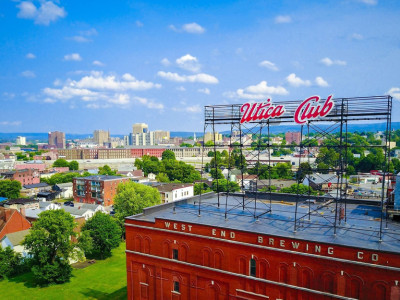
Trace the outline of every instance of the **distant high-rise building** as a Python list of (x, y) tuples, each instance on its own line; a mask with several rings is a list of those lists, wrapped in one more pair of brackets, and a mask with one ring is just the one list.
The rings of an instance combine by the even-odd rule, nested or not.
[(288, 145), (293, 143), (293, 142), (297, 145), (299, 145), (301, 141), (301, 132), (286, 132), (285, 135), (286, 144)]
[(154, 130), (154, 135), (155, 143), (159, 144), (160, 143), (167, 141), (169, 141), (170, 137), (170, 132), (168, 131), (160, 130), (156, 130), (155, 132)]
[(129, 145), (138, 146), (142, 146), (155, 145), (154, 132), (150, 132), (146, 133), (130, 134), (129, 139)]
[(99, 145), (99, 146), (103, 146), (105, 143), (109, 143), (110, 141), (110, 136), (109, 131), (101, 130), (95, 130), (93, 134), (93, 141)]
[(65, 148), (66, 144), (65, 133), (63, 132), (55, 131), (53, 132), (49, 132), (48, 135), (48, 142), (49, 146), (55, 146), (58, 148)]
[(20, 136), (18, 136), (16, 140), (16, 144), (19, 145), (26, 145), (26, 137)]
[(137, 134), (148, 133), (148, 125), (144, 123), (137, 123), (133, 125), (133, 129), (132, 133), (134, 134)]
[[(210, 141), (214, 142), (214, 138), (212, 133), (210, 132), (206, 132), (204, 136), (204, 143), (206, 143)], [(221, 142), (222, 142), (222, 134), (220, 134), (217, 132), (215, 132), (215, 141), (216, 143)]]

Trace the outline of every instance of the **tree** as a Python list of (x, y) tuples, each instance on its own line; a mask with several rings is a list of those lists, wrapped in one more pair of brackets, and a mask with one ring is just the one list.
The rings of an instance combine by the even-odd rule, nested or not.
[(214, 142), (211, 140), (209, 141), (207, 141), (204, 146), (207, 147), (213, 147), (214, 146)]
[(23, 243), (32, 257), (32, 271), (36, 279), (39, 284), (59, 283), (63, 283), (69, 280), (71, 276), (72, 269), (69, 263), (69, 258), (73, 256), (74, 252), (74, 246), (70, 238), (77, 235), (74, 231), (76, 224), (73, 217), (62, 209), (57, 210), (52, 210), (44, 211), (39, 214), (39, 218), (34, 222), (29, 235), (26, 236)]
[(156, 180), (159, 182), (169, 182), (169, 179), (167, 174), (163, 173), (159, 173), (156, 177)]
[(218, 169), (214, 168), (213, 168), (210, 170), (210, 174), (213, 179), (223, 179), (225, 178), (221, 170), (222, 169), (216, 168)]
[(280, 189), (279, 192), (280, 193), (303, 194), (318, 195), (318, 191), (316, 191), (309, 186), (305, 185), (300, 183), (301, 184), (293, 184), (289, 187), (285, 187)]
[(9, 247), (4, 248), (0, 247), (0, 280), (9, 277), (19, 274), (25, 271), (26, 271), (27, 261), (28, 260), (23, 259), (20, 253), (15, 252)]
[(226, 180), (227, 179), (217, 179), (212, 182), (212, 190), (217, 193), (220, 192), (233, 192), (240, 191), (240, 189), (239, 185), (235, 182)]
[(200, 193), (202, 194), (207, 193), (212, 191), (209, 186), (205, 183), (198, 183), (194, 184), (194, 195), (199, 195)]
[(9, 199), (13, 199), (21, 197), (20, 196), (21, 184), (19, 181), (13, 180), (0, 180), (0, 195), (1, 197), (5, 197)]
[(167, 160), (169, 159), (174, 160), (176, 159), (175, 154), (173, 151), (169, 150), (165, 150), (164, 152), (163, 150), (162, 156), (162, 160)]
[(70, 162), (69, 165), (69, 170), (79, 170), (79, 163), (76, 161), (74, 160)]
[(119, 246), (121, 239), (121, 228), (112, 216), (100, 212), (96, 212), (95, 215), (86, 222), (82, 229), (82, 232), (88, 232), (92, 240), (92, 248), (89, 252), (90, 255), (94, 257), (103, 259), (111, 256), (111, 250)]
[(114, 207), (115, 215), (123, 229), (124, 218), (131, 215), (137, 214), (142, 212), (143, 208), (155, 205), (161, 203), (161, 199), (160, 194), (157, 189), (152, 187), (130, 181), (126, 182), (120, 183), (117, 189), (117, 193), (114, 199)]
[(306, 175), (312, 174), (312, 169), (309, 163), (308, 162), (304, 162), (300, 164), (297, 174), (298, 179), (301, 181), (305, 178)]
[(97, 168), (99, 169), (99, 170), (98, 174), (101, 175), (109, 175), (114, 176), (116, 175), (116, 171), (111, 169), (108, 165), (103, 165), (105, 166)]
[(53, 163), (53, 167), (69, 167), (69, 164), (67, 160), (63, 159), (58, 159)]

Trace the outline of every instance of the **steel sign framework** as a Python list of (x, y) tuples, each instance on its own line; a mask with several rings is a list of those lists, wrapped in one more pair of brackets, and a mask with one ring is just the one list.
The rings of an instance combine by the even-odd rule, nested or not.
[[(246, 215), (257, 221), (261, 218), (271, 218), (277, 214), (291, 214), (287, 221), (287, 226), (292, 226), (294, 232), (320, 227), (329, 229), (335, 236), (341, 228), (371, 235), (381, 242), (383, 233), (387, 228), (387, 216), (385, 203), (389, 195), (386, 194), (389, 169), (392, 96), (372, 96), (370, 97), (334, 98), (321, 99), (320, 104), (332, 101), (332, 107), (327, 114), (322, 117), (309, 118), (301, 124), (294, 123), (294, 116), (299, 113), (299, 106), (305, 101), (289, 101), (278, 103), (266, 102), (259, 107), (265, 107), (265, 103), (276, 106), (284, 106), (284, 112), (271, 118), (249, 118), (249, 103), (247, 109), (241, 104), (205, 106), (205, 114), (204, 133), (211, 131), (214, 138), (214, 162), (211, 166), (203, 164), (203, 175), (213, 167), (216, 175), (219, 168), (216, 151), (221, 151), (221, 146), (215, 142), (215, 133), (220, 132), (229, 137), (229, 157), (227, 169), (227, 179), (231, 179), (235, 173), (241, 186), (241, 192), (230, 191), (229, 183), (223, 193), (218, 193), (217, 202), (213, 203), (197, 201), (197, 213), (200, 217), (202, 210), (211, 210), (210, 206), (214, 206), (216, 213), (223, 213), (226, 219), (238, 214)], [(370, 148), (382, 148), (384, 155), (384, 161), (382, 168), (381, 194), (373, 201), (362, 199), (353, 199), (349, 193), (348, 170), (349, 153), (359, 147)], [(271, 149), (288, 149), (293, 148), (300, 154), (296, 158), (298, 166), (307, 161), (311, 167), (307, 174), (303, 174), (301, 169), (294, 174), (297, 186), (297, 194), (277, 194), (272, 191), (271, 176), (270, 172), (279, 159), (271, 155)], [(385, 142), (381, 145), (354, 145), (348, 142), (348, 126), (352, 124), (374, 123), (385, 123), (386, 127), (383, 138)], [(374, 209), (377, 217), (372, 221), (379, 222), (379, 226), (372, 228), (352, 226), (346, 227), (347, 221), (355, 217), (347, 214), (348, 203), (363, 203), (376, 205)], [(300, 133), (300, 143), (296, 145), (276, 145), (271, 143), (271, 131), (276, 125), (297, 125)], [(332, 174), (331, 178), (327, 175), (321, 176), (320, 183), (337, 187), (332, 192), (323, 196), (312, 196), (309, 190), (305, 192), (300, 190), (300, 185), (307, 176), (311, 176), (310, 171), (314, 174)], [(320, 143), (326, 139), (334, 142), (327, 146), (338, 154), (338, 159), (329, 167), (321, 169), (309, 161), (319, 153)], [(248, 186), (244, 184), (247, 170), (251, 168), (257, 177), (266, 167), (269, 173), (266, 180), (250, 180)], [(277, 199), (281, 203), (289, 202), (291, 209), (286, 211), (278, 211), (273, 204)], [(243, 139), (250, 134), (256, 139), (256, 144), (245, 145)], [(319, 211), (328, 205), (334, 209), (328, 217)], [(240, 158), (236, 166), (231, 159), (234, 155)], [(392, 234), (396, 240), (400, 240), (396, 233), (387, 231), (388, 235)], [(318, 140), (318, 146), (310, 143), (311, 138)], [(308, 205), (308, 211), (304, 214), (304, 209), (304, 205)], [(283, 201), (281, 197), (287, 197), (288, 201)], [(311, 205), (315, 199), (317, 205)], [(325, 220), (319, 223), (318, 218)]]

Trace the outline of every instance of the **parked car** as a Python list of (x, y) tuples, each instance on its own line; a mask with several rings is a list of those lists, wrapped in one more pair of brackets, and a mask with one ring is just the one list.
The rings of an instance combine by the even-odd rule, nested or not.
[(74, 207), (74, 205), (73, 201), (67, 201), (63, 203), (65, 204), (63, 205), (67, 206)]

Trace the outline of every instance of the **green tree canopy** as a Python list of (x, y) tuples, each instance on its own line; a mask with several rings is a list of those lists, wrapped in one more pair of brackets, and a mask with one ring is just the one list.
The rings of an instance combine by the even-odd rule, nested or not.
[(55, 162), (54, 160), (53, 167), (69, 167), (69, 164), (67, 160), (63, 159), (57, 159)]
[(57, 210), (52, 210), (44, 211), (39, 214), (39, 218), (34, 222), (29, 235), (27, 235), (23, 243), (32, 257), (32, 271), (38, 284), (61, 283), (65, 282), (70, 279), (72, 269), (69, 263), (69, 258), (73, 256), (74, 246), (71, 241), (71, 237), (77, 235), (74, 231), (76, 224), (73, 217), (62, 209)]
[(114, 209), (116, 217), (119, 221), (120, 225), (123, 226), (124, 222), (124, 218), (131, 215), (137, 214), (142, 212), (143, 208), (155, 205), (161, 203), (161, 199), (160, 194), (157, 189), (152, 187), (130, 181), (126, 182), (120, 183), (117, 189), (117, 193), (114, 199)]
[(79, 170), (79, 163), (76, 161), (74, 160), (70, 162), (69, 165), (69, 170)]
[(233, 192), (240, 191), (240, 189), (239, 185), (235, 182), (226, 180), (227, 179), (217, 179), (212, 182), (212, 190), (217, 193), (220, 192)]
[(176, 159), (175, 154), (173, 151), (169, 150), (165, 150), (164, 152), (163, 150), (162, 156), (162, 160), (167, 160), (169, 159), (174, 160)]
[(92, 240), (92, 248), (88, 254), (94, 257), (103, 259), (111, 256), (111, 250), (119, 246), (121, 239), (121, 228), (113, 217), (110, 216), (101, 212), (96, 212), (95, 215), (86, 222), (82, 229), (82, 232), (88, 232)]
[(99, 169), (99, 170), (98, 174), (101, 175), (107, 175), (114, 176), (116, 175), (116, 171), (111, 169), (108, 165), (103, 165), (105, 166), (97, 168)]
[(21, 197), (20, 196), (20, 191), (22, 187), (20, 182), (15, 180), (0, 180), (0, 197), (5, 197), (9, 199), (13, 199)]
[(204, 182), (202, 183), (195, 183), (194, 186), (194, 195), (199, 195), (200, 193), (202, 194), (207, 193), (212, 191), (210, 187), (205, 183)]

